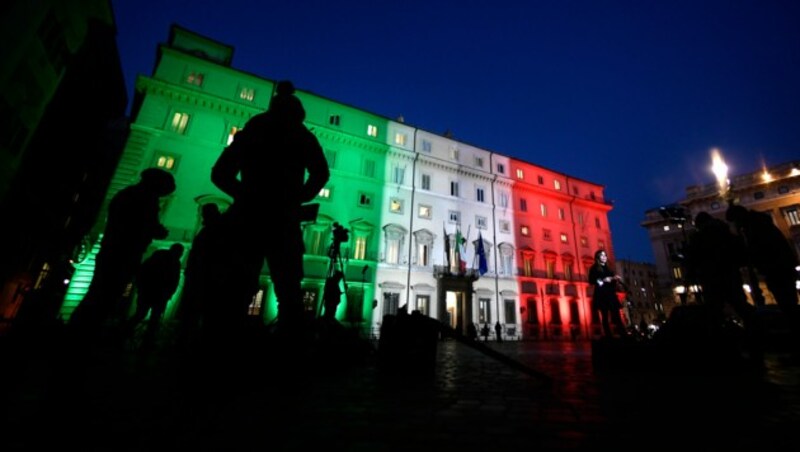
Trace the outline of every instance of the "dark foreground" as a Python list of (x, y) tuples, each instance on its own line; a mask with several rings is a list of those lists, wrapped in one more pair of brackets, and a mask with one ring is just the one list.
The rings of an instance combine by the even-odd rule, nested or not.
[[(694, 361), (675, 366), (654, 366), (650, 358), (637, 365), (640, 350), (594, 342), (482, 342), (492, 353), (452, 339), (437, 342), (435, 360), (429, 368), (379, 365), (377, 344), (365, 342), (366, 348), (339, 350), (327, 344), (295, 345), (291, 354), (267, 338), (261, 344), (192, 353), (167, 345), (147, 351), (133, 347), (99, 347), (78, 355), (63, 338), (55, 337), (33, 344), (5, 344), (2, 383), (2, 449), (8, 451), (46, 449), (136, 451), (175, 448), (186, 450), (241, 450), (290, 451), (321, 447), (334, 451), (383, 451), (443, 448), (462, 451), (529, 449), (550, 450), (643, 450), (651, 447), (793, 449), (798, 445), (796, 427), (800, 418), (800, 366), (784, 362), (784, 353), (768, 352), (763, 370), (746, 367), (713, 367)], [(615, 361), (628, 354), (624, 363)]]

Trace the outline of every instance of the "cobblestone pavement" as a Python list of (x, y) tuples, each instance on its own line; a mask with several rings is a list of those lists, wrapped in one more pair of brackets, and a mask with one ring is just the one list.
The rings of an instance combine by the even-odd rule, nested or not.
[(429, 368), (382, 367), (374, 354), (335, 367), (336, 356), (280, 354), (268, 348), (190, 358), (174, 350), (150, 351), (95, 350), (79, 367), (61, 351), (43, 351), (21, 363), (3, 379), (2, 418), (5, 450), (39, 450), (51, 446), (81, 450), (137, 451), (168, 447), (190, 450), (304, 451), (316, 447), (346, 451), (384, 451), (440, 448), (463, 451), (510, 450), (522, 447), (541, 450), (640, 449), (644, 447), (787, 448), (797, 444), (794, 428), (800, 420), (800, 366), (783, 364), (780, 354), (768, 354), (764, 371), (700, 371), (689, 366), (670, 372), (636, 368), (636, 355), (631, 356), (632, 365), (619, 369), (598, 366), (598, 349), (590, 342), (545, 343), (529, 342), (485, 343), (476, 348), (454, 340), (437, 342), (435, 360)]

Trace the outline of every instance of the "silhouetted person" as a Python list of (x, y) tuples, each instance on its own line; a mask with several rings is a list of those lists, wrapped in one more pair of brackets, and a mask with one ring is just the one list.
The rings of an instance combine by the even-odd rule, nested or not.
[(468, 325), (467, 330), (467, 335), (470, 340), (477, 341), (478, 339), (478, 333), (477, 328), (474, 322), (470, 322)]
[(604, 336), (608, 338), (615, 337), (610, 324), (613, 323), (619, 335), (624, 337), (625, 331), (625, 327), (621, 317), (620, 311), (621, 307), (616, 291), (617, 282), (621, 281), (621, 277), (614, 272), (608, 265), (608, 257), (606, 251), (601, 249), (595, 252), (594, 259), (594, 264), (590, 268), (588, 276), (588, 282), (593, 287), (593, 291), (591, 303), (593, 308), (599, 313)]
[(175, 316), (179, 323), (180, 335), (182, 340), (188, 343), (198, 339), (197, 335), (202, 327), (207, 313), (211, 312), (213, 301), (210, 296), (213, 292), (213, 282), (217, 276), (215, 267), (225, 263), (220, 262), (226, 239), (221, 228), (221, 212), (218, 205), (214, 203), (209, 203), (202, 206), (202, 227), (195, 236), (188, 254), (184, 274), (184, 284), (180, 301)]
[(258, 289), (258, 280), (265, 258), (278, 300), (278, 331), (298, 331), (303, 328), (304, 311), (301, 292), (304, 246), (301, 228), (302, 214), (301, 205), (314, 199), (327, 182), (330, 176), (326, 159), (318, 140), (304, 125), (305, 111), (290, 82), (280, 82), (268, 110), (252, 117), (220, 156), (212, 170), (212, 182), (233, 199), (232, 206), (222, 215), (230, 228), (230, 238), (233, 245), (229, 273), (232, 278), (242, 277), (234, 285), (241, 292), (232, 294), (236, 318), (245, 318), (252, 297)]
[(731, 205), (726, 212), (726, 219), (733, 224), (743, 237), (750, 262), (764, 279), (768, 289), (773, 295), (777, 304), (786, 317), (792, 332), (793, 349), (796, 354), (800, 348), (800, 309), (798, 305), (798, 293), (796, 288), (798, 257), (787, 239), (773, 222), (768, 214), (748, 209), (739, 205)]
[(160, 198), (174, 192), (176, 187), (172, 174), (157, 168), (150, 168), (142, 171), (140, 181), (119, 191), (112, 199), (109, 205), (105, 228), (97, 257), (93, 277), (87, 293), (70, 317), (69, 324), (81, 333), (90, 335), (98, 333), (106, 322), (122, 315), (120, 301), (129, 284), (131, 284), (148, 247), (154, 239), (165, 239), (169, 231), (159, 221), (160, 207)]
[(175, 243), (167, 249), (161, 249), (154, 252), (142, 263), (136, 278), (136, 308), (134, 314), (128, 321), (128, 335), (132, 334), (136, 328), (149, 314), (149, 318), (147, 323), (146, 340), (153, 340), (159, 329), (162, 317), (168, 302), (175, 292), (180, 282), (181, 266), (181, 261), (184, 251), (184, 246), (179, 243)]
[(488, 323), (487, 323), (482, 327), (481, 331), (481, 335), (483, 336), (485, 342), (487, 342), (489, 341), (490, 329)]
[(695, 230), (689, 237), (686, 252), (686, 265), (687, 275), (701, 284), (710, 334), (718, 338), (725, 321), (724, 314), (725, 303), (729, 304), (744, 323), (748, 335), (750, 351), (757, 354), (752, 358), (761, 359), (760, 342), (755, 307), (748, 303), (744, 291), (740, 268), (746, 265), (745, 247), (740, 238), (733, 234), (726, 222), (713, 217), (708, 212), (699, 212), (694, 219)]
[(502, 336), (502, 332), (503, 328), (499, 321), (500, 320), (498, 320), (495, 325), (495, 330), (497, 342), (501, 342), (503, 341)]

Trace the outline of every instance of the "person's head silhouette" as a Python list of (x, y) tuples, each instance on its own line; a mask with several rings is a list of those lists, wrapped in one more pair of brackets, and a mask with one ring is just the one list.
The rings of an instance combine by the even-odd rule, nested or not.
[(150, 189), (159, 196), (164, 196), (173, 193), (176, 188), (174, 177), (172, 174), (159, 168), (148, 168), (141, 172), (141, 184), (142, 184)]
[(277, 83), (276, 94), (271, 100), (269, 110), (278, 117), (291, 122), (302, 122), (305, 118), (305, 111), (300, 100), (294, 95), (295, 89), (291, 81), (281, 81)]

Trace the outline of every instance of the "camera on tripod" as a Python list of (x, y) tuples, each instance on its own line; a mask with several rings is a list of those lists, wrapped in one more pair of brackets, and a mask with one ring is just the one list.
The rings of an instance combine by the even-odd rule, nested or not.
[(333, 222), (333, 237), (334, 243), (338, 244), (346, 242), (349, 240), (349, 230), (345, 228), (337, 222)]

